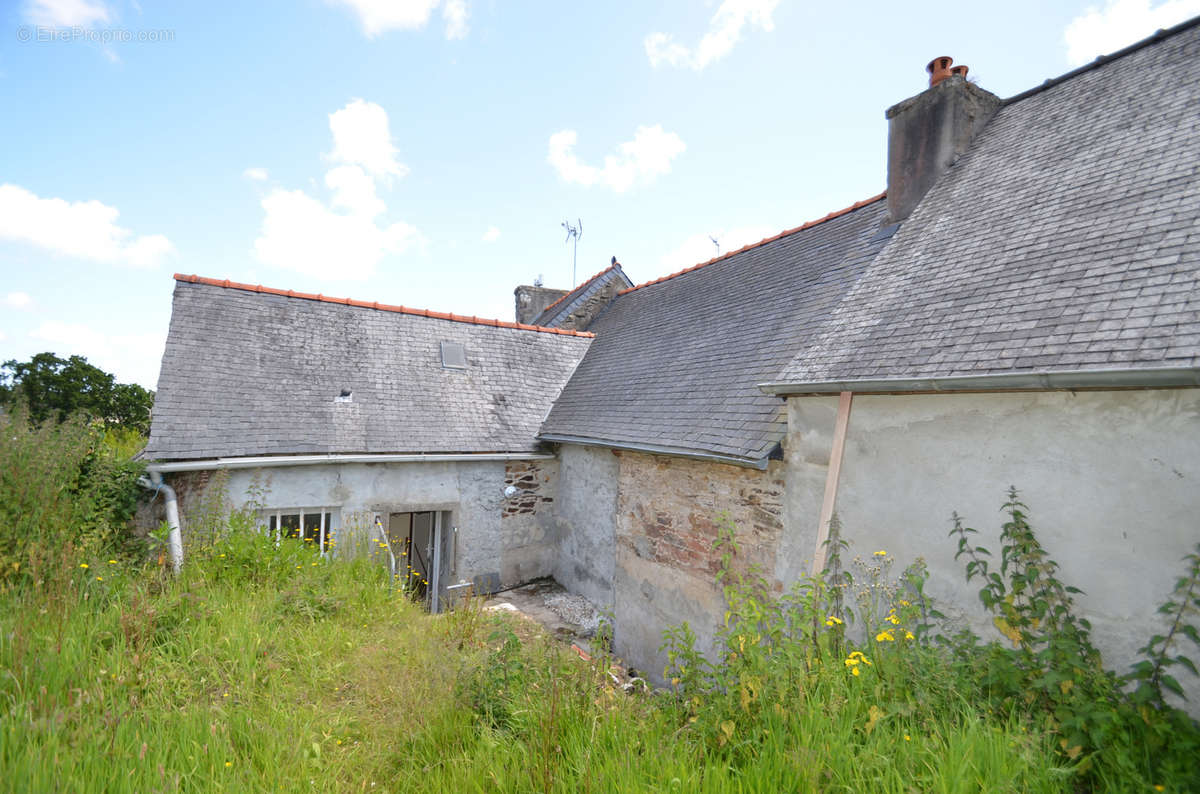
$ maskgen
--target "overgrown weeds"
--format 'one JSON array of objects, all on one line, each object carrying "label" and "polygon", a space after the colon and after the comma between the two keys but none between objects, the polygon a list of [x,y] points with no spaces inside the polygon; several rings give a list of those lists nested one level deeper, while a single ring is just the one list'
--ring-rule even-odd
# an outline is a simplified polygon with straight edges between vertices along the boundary
[{"label": "overgrown weeds", "polygon": [[[20,545],[4,524],[5,591],[0,593],[0,780],[15,791],[453,791],[546,792],[854,790],[859,791],[1030,791],[1194,789],[1195,724],[1166,704],[1177,671],[1191,667],[1178,645],[1194,640],[1200,557],[1194,553],[1165,608],[1170,628],[1146,643],[1147,664],[1134,669],[1128,696],[1088,647],[1090,627],[1070,616],[1072,593],[1034,537],[1023,507],[1013,504],[1003,536],[1000,568],[974,566],[1016,647],[939,637],[940,617],[924,590],[926,571],[919,560],[897,576],[891,555],[881,548],[843,565],[849,547],[836,521],[829,537],[827,570],[780,593],[762,571],[742,566],[734,528],[725,526],[718,545],[726,604],[714,649],[704,649],[686,623],[666,634],[670,693],[629,694],[610,676],[608,641],[589,662],[524,623],[483,610],[479,599],[464,597],[450,615],[426,615],[375,558],[331,560],[298,540],[270,538],[257,530],[254,512],[218,500],[196,518],[183,573],[169,577],[142,555],[114,553],[122,506],[87,486],[101,469],[84,466],[95,439],[87,425],[66,423],[55,434],[29,425],[5,437],[4,461],[29,462],[23,475],[3,481],[4,520],[22,520],[33,541]],[[970,560],[989,556],[968,541]],[[1088,744],[1070,744],[1079,730]]]},{"label": "overgrown weeds", "polygon": [[957,557],[965,559],[966,579],[983,582],[978,599],[992,613],[995,627],[1011,644],[982,643],[972,634],[959,635],[951,644],[964,672],[965,683],[995,710],[1022,709],[1040,716],[1060,755],[1070,762],[1082,783],[1121,791],[1147,780],[1177,790],[1200,790],[1200,725],[1164,700],[1164,689],[1182,697],[1183,689],[1167,670],[1174,666],[1197,672],[1190,658],[1176,650],[1181,638],[1200,644],[1194,621],[1200,610],[1200,553],[1185,556],[1186,570],[1160,611],[1173,619],[1167,635],[1153,635],[1141,650],[1144,657],[1127,676],[1120,677],[1104,668],[1100,653],[1092,641],[1092,624],[1078,615],[1074,597],[1083,591],[1060,580],[1059,567],[1037,538],[1016,488],[1011,488],[1003,508],[1006,518],[1000,530],[1000,565],[993,567],[991,551],[973,542],[977,532],[955,515],[951,532],[957,543]]}]

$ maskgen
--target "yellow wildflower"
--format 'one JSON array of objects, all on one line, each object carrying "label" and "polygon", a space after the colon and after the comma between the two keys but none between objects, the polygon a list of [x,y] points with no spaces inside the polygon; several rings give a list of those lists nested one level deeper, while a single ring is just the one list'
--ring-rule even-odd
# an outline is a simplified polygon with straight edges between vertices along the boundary
[{"label": "yellow wildflower", "polygon": [[860,672],[859,668],[856,666],[852,668],[852,675],[855,676],[859,676]]},{"label": "yellow wildflower", "polygon": [[877,634],[875,638],[877,642],[893,642],[895,638],[894,637],[890,630],[884,630]]},{"label": "yellow wildflower", "polygon": [[83,569],[88,569],[89,565],[86,563],[81,563],[79,567]]},{"label": "yellow wildflower", "polygon": [[907,640],[911,640],[915,639],[915,637],[911,631],[906,630],[905,633],[905,639]]},{"label": "yellow wildflower", "polygon": [[103,581],[103,578],[99,576],[97,576],[96,579],[96,581]]},{"label": "yellow wildflower", "polygon": [[832,627],[836,625],[842,625],[844,621],[835,616],[828,616],[824,624],[828,627]]},{"label": "yellow wildflower", "polygon": [[844,661],[845,666],[853,669],[862,664],[869,666],[873,664],[859,651],[853,651]]},{"label": "yellow wildflower", "polygon": [[887,555],[887,554],[886,550],[879,550],[872,553],[877,557],[883,557]]},{"label": "yellow wildflower", "polygon": [[907,741],[911,741],[911,738],[909,734],[904,734],[904,740]]},{"label": "yellow wildflower", "polygon": [[117,560],[113,559],[108,560],[108,564],[117,564]]},{"label": "yellow wildflower", "polygon": [[230,767],[232,766],[232,762],[230,761],[226,761],[225,764],[226,767]]}]

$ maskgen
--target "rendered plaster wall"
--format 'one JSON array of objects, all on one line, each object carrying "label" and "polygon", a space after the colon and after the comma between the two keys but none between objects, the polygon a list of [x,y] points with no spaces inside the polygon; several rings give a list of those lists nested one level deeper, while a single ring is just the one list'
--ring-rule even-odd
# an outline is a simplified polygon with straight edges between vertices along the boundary
[{"label": "rendered plaster wall", "polygon": [[560,447],[559,458],[558,496],[553,513],[557,532],[558,551],[553,571],[555,580],[572,592],[582,595],[601,607],[610,608],[613,602],[613,577],[615,561],[615,537],[619,460],[609,448],[565,444]]},{"label": "rendered plaster wall", "polygon": [[714,578],[720,566],[720,553],[712,548],[722,527],[732,527],[741,551],[732,563],[735,570],[744,572],[757,565],[770,580],[776,565],[776,554],[783,528],[785,473],[784,462],[772,461],[766,471],[719,463],[619,451],[614,587],[614,639],[617,652],[644,675],[661,681],[666,656],[659,652],[665,630],[686,621],[697,634],[699,648],[711,652],[715,631],[726,607]]},{"label": "rendered plaster wall", "polygon": [[[896,556],[895,573],[922,555],[931,569],[927,589],[942,611],[990,638],[998,637],[977,598],[979,583],[966,583],[961,561],[954,561],[955,542],[948,537],[953,511],[980,532],[975,541],[997,553],[1001,508],[1009,485],[1017,486],[1039,539],[1060,566],[1060,579],[1087,592],[1077,600],[1110,669],[1123,673],[1152,633],[1162,633],[1163,621],[1155,612],[1182,571],[1180,558],[1195,548],[1200,510],[1200,389],[1162,390],[922,395],[854,396],[836,505],[854,556],[883,548]],[[789,452],[789,486],[812,493],[789,492],[789,539],[809,544],[815,532],[823,483],[819,470],[827,462],[837,398],[795,397],[789,399],[789,438],[798,441]],[[788,552],[790,571],[813,549],[796,546]],[[1190,679],[1192,704],[1200,698],[1200,688]]]},{"label": "rendered plaster wall", "polygon": [[512,496],[506,496],[502,502],[500,534],[502,545],[501,568],[501,586],[508,586],[552,575],[557,557],[557,545],[552,516],[558,482],[558,460],[533,460],[529,461],[513,461],[506,464],[504,487],[516,489]]},{"label": "rendered plaster wall", "polygon": [[[368,464],[338,464],[231,470],[212,481],[227,477],[227,497],[236,506],[250,501],[264,508],[337,507],[345,543],[352,543],[354,526],[365,527],[369,514],[431,510],[450,512],[450,527],[457,528],[457,538],[446,540],[453,545],[453,559],[447,559],[447,571],[454,581],[489,577],[493,583],[500,582],[505,564],[503,513],[506,462],[476,462]],[[193,472],[175,478],[195,478]]]}]

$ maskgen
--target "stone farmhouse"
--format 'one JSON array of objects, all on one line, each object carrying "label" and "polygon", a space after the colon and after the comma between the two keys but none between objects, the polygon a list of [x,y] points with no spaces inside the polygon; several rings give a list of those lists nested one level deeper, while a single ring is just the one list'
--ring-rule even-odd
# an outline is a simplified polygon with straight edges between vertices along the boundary
[{"label": "stone farmhouse", "polygon": [[991,628],[947,536],[954,510],[986,535],[997,530],[1006,489],[1015,484],[1064,579],[1086,591],[1079,601],[1110,664],[1122,670],[1146,639],[1185,555],[1200,539],[1200,18],[1005,100],[982,90],[946,57],[929,64],[930,87],[889,109],[887,192],[665,278],[634,286],[617,262],[570,292],[520,286],[511,323],[178,275],[147,456],[180,493],[185,514],[219,470],[234,501],[254,495],[267,530],[300,534],[323,546],[334,532],[374,532],[408,552],[434,596],[461,581],[487,592],[546,575],[612,611],[617,651],[650,675],[663,669],[658,653],[662,630],[687,619],[707,643],[723,610],[712,543],[726,519],[736,528],[744,564],[758,563],[780,587],[823,567],[823,541],[835,510],[856,555],[886,548],[902,567],[922,555],[932,574],[927,588],[942,610],[987,632]]}]

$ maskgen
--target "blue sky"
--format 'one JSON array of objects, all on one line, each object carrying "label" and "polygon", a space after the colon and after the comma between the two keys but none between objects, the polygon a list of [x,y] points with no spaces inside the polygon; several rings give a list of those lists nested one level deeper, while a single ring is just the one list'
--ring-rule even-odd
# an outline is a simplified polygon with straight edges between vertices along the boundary
[{"label": "blue sky", "polygon": [[1200,0],[1116,0],[974,4],[824,3],[777,0],[676,0],[587,4],[505,3],[485,0],[304,0],[242,4],[95,0],[10,0],[0,5],[0,325],[0,361],[45,351],[84,355],[122,380],[154,387],[169,320],[174,272],[512,320],[514,287],[542,276],[547,286],[571,287],[571,251],[560,223],[582,219],[577,279],[603,269],[614,254],[636,282],[648,280],[712,257],[714,235],[724,252],[877,194],[884,188],[887,107],[925,88],[924,64],[942,54],[968,65],[979,85],[1005,98],[1200,12]]}]

